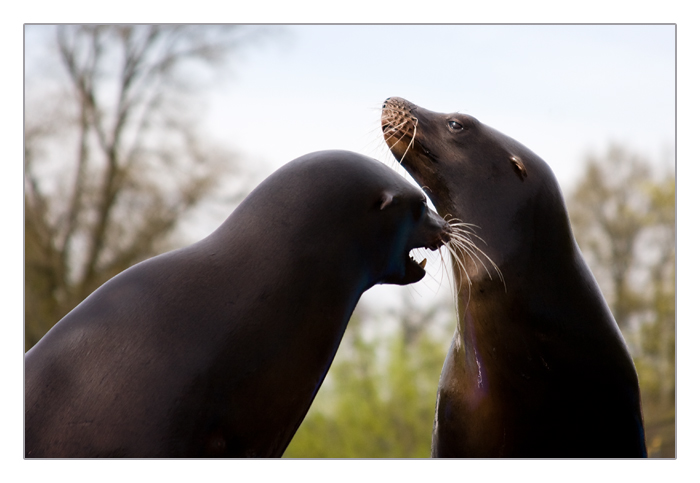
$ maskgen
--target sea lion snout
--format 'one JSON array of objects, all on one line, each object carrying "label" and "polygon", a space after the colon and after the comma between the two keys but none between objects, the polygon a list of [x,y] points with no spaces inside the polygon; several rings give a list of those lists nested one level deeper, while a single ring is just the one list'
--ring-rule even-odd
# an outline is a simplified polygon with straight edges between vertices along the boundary
[{"label": "sea lion snout", "polygon": [[417,243],[416,247],[423,247],[435,251],[450,241],[452,234],[452,229],[448,222],[447,222],[435,212],[429,209],[427,211],[423,222],[416,233]]},{"label": "sea lion snout", "polygon": [[399,140],[406,136],[410,139],[416,127],[417,121],[415,117],[411,114],[412,108],[418,107],[403,99],[397,97],[393,97],[386,100],[382,106],[381,127],[386,141],[388,141],[393,138]]},{"label": "sea lion snout", "polygon": [[431,210],[430,215],[431,223],[435,224],[434,230],[436,231],[435,235],[436,237],[433,243],[432,243],[427,247],[434,251],[438,249],[450,241],[453,231],[449,223],[446,221],[436,213]]}]

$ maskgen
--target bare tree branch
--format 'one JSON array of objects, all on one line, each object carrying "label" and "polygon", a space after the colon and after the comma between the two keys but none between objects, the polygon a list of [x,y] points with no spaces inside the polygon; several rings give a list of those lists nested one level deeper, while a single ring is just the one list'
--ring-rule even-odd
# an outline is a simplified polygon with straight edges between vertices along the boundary
[{"label": "bare tree branch", "polygon": [[[70,122],[50,118],[45,121],[53,127],[64,121],[61,137],[50,130],[29,130],[40,114],[32,106],[27,107],[28,128],[26,134],[25,171],[26,237],[27,345],[31,346],[43,332],[104,281],[125,268],[149,256],[171,236],[183,215],[197,206],[210,194],[226,169],[231,167],[230,156],[206,141],[189,119],[188,100],[194,97],[192,75],[225,67],[228,59],[245,45],[242,33],[258,30],[252,27],[231,26],[223,27],[170,25],[82,26],[57,26],[54,38],[58,60],[63,70],[69,95],[50,100],[63,103],[72,117]],[[58,174],[40,167],[62,165]],[[39,146],[47,142],[53,147],[40,154]]]}]

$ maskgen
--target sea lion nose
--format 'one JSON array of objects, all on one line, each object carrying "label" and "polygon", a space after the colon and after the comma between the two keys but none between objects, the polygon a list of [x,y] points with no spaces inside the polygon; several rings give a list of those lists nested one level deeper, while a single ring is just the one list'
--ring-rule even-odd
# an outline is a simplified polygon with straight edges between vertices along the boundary
[{"label": "sea lion nose", "polygon": [[427,247],[432,250],[436,250],[442,246],[450,242],[453,230],[451,226],[440,216],[432,210],[429,210],[428,215],[428,224],[432,240]]},{"label": "sea lion nose", "polygon": [[453,230],[451,225],[443,219],[441,218],[442,221],[441,226],[441,230],[440,239],[443,244],[448,244],[452,238]]},{"label": "sea lion nose", "polygon": [[395,102],[397,98],[393,97],[389,97],[388,99],[387,97],[383,104],[383,108],[387,108],[385,107],[390,103]]},{"label": "sea lion nose", "polygon": [[446,245],[447,244],[451,241],[453,232],[452,228],[448,223],[443,229],[441,236],[441,242]]}]

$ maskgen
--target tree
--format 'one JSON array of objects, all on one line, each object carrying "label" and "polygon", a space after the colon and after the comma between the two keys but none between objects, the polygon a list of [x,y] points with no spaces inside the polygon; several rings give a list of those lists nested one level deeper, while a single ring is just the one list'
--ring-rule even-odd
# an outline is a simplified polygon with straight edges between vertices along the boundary
[{"label": "tree", "polygon": [[570,215],[578,243],[599,277],[599,281],[609,295],[608,300],[618,325],[625,329],[629,326],[632,315],[640,309],[642,304],[638,292],[631,285],[631,276],[638,264],[638,243],[647,223],[646,216],[649,210],[648,199],[644,192],[644,185],[649,181],[650,171],[647,163],[636,155],[629,153],[619,146],[612,145],[602,160],[590,155],[585,162],[586,170],[583,178],[576,187],[570,201]]},{"label": "tree", "polygon": [[649,261],[650,285],[646,293],[651,315],[641,329],[642,354],[634,359],[639,372],[645,411],[650,453],[655,453],[662,456],[675,456],[675,362],[676,358],[675,315],[676,264],[675,235],[675,178],[669,175],[658,183],[649,185],[648,190],[651,208],[649,215],[649,242],[656,248],[655,253],[648,253]]},{"label": "tree", "polygon": [[231,154],[208,141],[195,127],[192,105],[195,99],[194,79],[224,66],[231,54],[251,41],[257,30],[245,27],[159,26],[68,25],[55,27],[33,27],[56,30],[52,52],[61,69],[56,73],[27,71],[24,174],[25,190],[25,319],[27,351],[59,319],[108,279],[132,265],[173,246],[172,235],[180,219],[210,195],[223,174],[232,170]]},{"label": "tree", "polygon": [[584,176],[575,188],[568,202],[574,233],[582,251],[597,279],[631,350],[639,376],[648,446],[650,456],[675,456],[675,191],[675,174],[667,173],[660,177],[653,175],[650,161],[619,146],[611,146],[605,156],[588,156]]}]

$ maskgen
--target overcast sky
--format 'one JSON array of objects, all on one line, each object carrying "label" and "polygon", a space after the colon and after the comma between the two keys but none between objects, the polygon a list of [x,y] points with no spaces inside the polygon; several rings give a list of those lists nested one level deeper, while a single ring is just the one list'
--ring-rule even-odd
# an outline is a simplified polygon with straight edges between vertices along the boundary
[{"label": "overcast sky", "polygon": [[322,149],[348,149],[387,161],[390,157],[381,140],[379,121],[381,101],[392,96],[401,96],[425,108],[441,112],[466,112],[523,143],[549,163],[565,189],[581,171],[583,155],[588,151],[602,152],[610,142],[619,142],[657,162],[665,157],[672,164],[675,129],[675,27],[671,25],[541,26],[529,25],[391,26],[289,26],[262,45],[251,48],[237,67],[237,75],[212,93],[207,119],[211,133],[241,150],[250,161],[261,159],[275,167],[305,153]]}]

